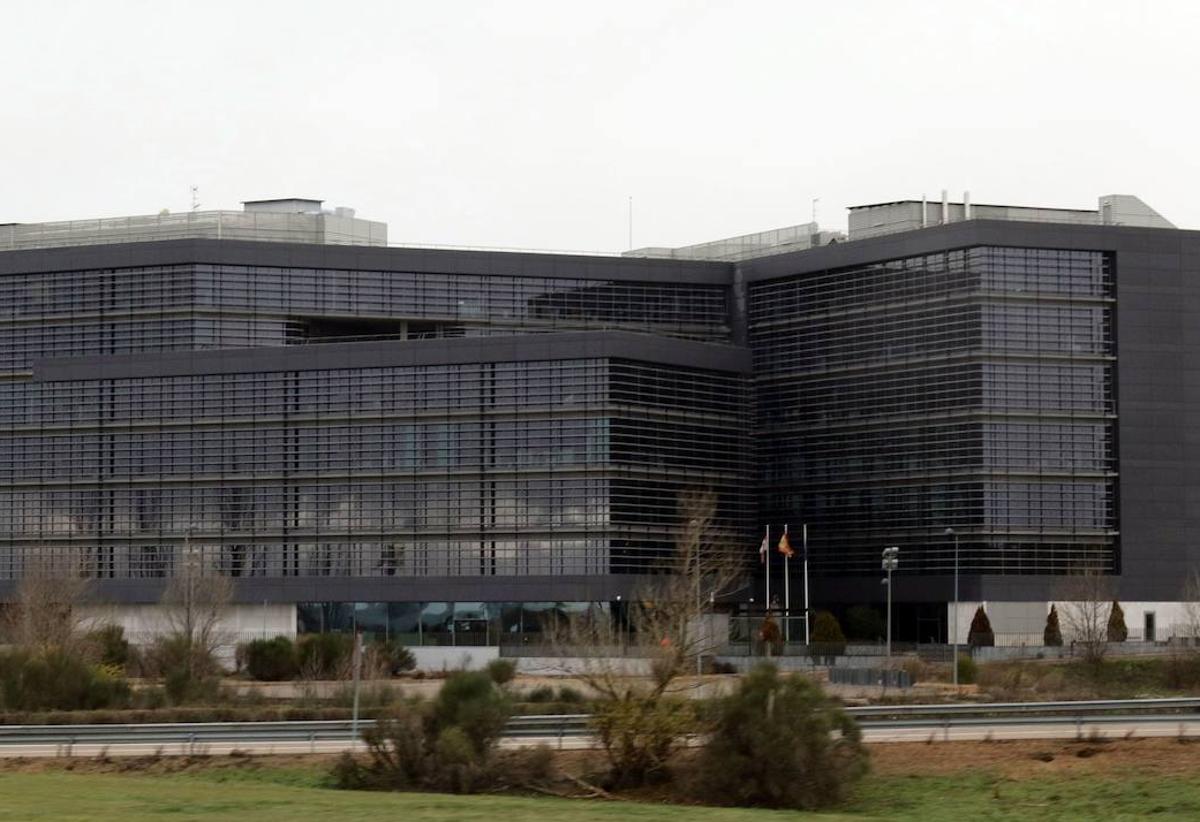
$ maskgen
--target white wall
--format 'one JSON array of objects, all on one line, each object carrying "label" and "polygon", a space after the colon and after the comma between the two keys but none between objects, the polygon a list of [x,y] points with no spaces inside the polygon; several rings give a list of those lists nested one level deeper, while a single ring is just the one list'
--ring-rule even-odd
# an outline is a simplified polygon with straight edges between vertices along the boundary
[{"label": "white wall", "polygon": [[471,647],[409,647],[416,661],[416,670],[427,671],[482,670],[491,661],[499,658],[499,647],[473,646]]},{"label": "white wall", "polygon": [[[296,634],[296,606],[290,604],[237,604],[229,606],[221,622],[219,630],[226,643],[232,646],[252,639],[267,638],[282,635],[294,638]],[[79,610],[94,624],[116,624],[124,628],[127,640],[135,644],[148,644],[168,629],[163,608],[156,604],[136,604],[132,605],[107,605],[84,607]]]},{"label": "white wall", "polygon": [[[1042,645],[1045,622],[1051,603],[1033,601],[1016,603],[1006,602],[983,603],[996,638],[996,646],[1017,645]],[[1189,636],[1187,604],[1179,602],[1130,602],[1120,601],[1130,641],[1144,641],[1144,614],[1154,612],[1156,623],[1155,641],[1165,641],[1172,637]],[[971,620],[980,602],[960,602],[958,613],[958,642],[966,645]],[[1064,610],[1071,603],[1055,602],[1058,608],[1064,641],[1070,642],[1070,633]],[[953,631],[954,603],[947,603],[948,623]]]}]

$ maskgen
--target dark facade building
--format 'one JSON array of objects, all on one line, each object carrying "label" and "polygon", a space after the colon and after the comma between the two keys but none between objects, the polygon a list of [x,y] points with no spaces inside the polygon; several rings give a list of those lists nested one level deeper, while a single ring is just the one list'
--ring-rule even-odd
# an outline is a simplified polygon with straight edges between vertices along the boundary
[{"label": "dark facade building", "polygon": [[379,224],[321,223],[298,243],[284,229],[250,240],[274,215],[263,209],[240,235],[216,223],[142,229],[142,236],[60,229],[0,235],[0,591],[45,564],[81,563],[111,601],[151,605],[186,562],[236,578],[239,602],[303,629],[357,626],[435,641],[467,625],[489,636],[530,631],[548,611],[612,606],[665,567],[679,529],[678,495],[691,486],[717,490],[719,531],[753,558],[763,524],[808,524],[814,606],[879,600],[879,550],[901,546],[895,597],[910,609],[899,630],[919,639],[946,635],[956,551],[964,610],[987,601],[999,632],[1036,633],[1063,576],[1088,568],[1116,577],[1132,623],[1149,613],[1165,636],[1186,575],[1200,560],[1200,452],[1200,382],[1200,234],[1176,230],[1130,198],[1105,198],[1097,212],[1053,212],[943,203],[939,221],[916,201],[852,211],[849,243],[815,231],[788,231],[774,248],[767,235],[619,258],[371,247]]}]

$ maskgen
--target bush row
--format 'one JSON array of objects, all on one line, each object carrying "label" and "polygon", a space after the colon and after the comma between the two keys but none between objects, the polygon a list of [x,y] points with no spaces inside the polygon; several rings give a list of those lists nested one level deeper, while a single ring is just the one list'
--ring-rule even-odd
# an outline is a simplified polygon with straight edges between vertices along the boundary
[{"label": "bush row", "polygon": [[[320,633],[302,635],[295,641],[285,636],[250,641],[237,648],[237,663],[253,678],[260,681],[284,681],[303,677],[307,679],[347,679],[352,676],[354,637],[348,634]],[[395,675],[415,668],[415,659],[411,651],[395,641],[375,641],[365,646],[362,671],[365,678]]]}]

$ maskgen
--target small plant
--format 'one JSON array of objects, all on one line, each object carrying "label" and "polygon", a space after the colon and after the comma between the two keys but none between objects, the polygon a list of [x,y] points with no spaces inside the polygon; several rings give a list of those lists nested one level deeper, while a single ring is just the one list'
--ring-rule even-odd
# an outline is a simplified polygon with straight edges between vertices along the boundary
[{"label": "small plant", "polygon": [[88,636],[96,651],[100,663],[106,665],[124,669],[128,666],[131,660],[131,654],[130,643],[125,639],[123,626],[113,624],[107,624],[91,632]]},{"label": "small plant", "polygon": [[695,790],[715,803],[809,810],[831,806],[845,799],[856,782],[866,773],[869,759],[856,723],[816,685],[798,674],[781,678],[773,666],[763,665],[744,678],[736,694],[721,700],[710,739],[700,755]]},{"label": "small plant", "polygon": [[570,687],[564,686],[559,688],[558,695],[558,701],[562,703],[573,704],[577,704],[585,702],[584,696],[577,690]]},{"label": "small plant", "polygon": [[590,723],[608,758],[610,767],[609,782],[613,787],[630,787],[661,781],[666,775],[671,758],[684,737],[695,730],[695,706],[687,701],[662,697],[642,698],[631,694],[628,698],[602,701],[596,704]]},{"label": "small plant", "polygon": [[59,648],[40,651],[14,650],[0,653],[0,710],[7,711],[57,710],[62,711],[90,710],[127,706],[131,699],[131,689],[117,668],[90,664],[82,657]]},{"label": "small plant", "polygon": [[1128,630],[1125,623],[1123,610],[1117,600],[1113,600],[1109,613],[1106,632],[1108,642],[1125,642],[1128,637]]},{"label": "small plant", "polygon": [[845,653],[846,638],[835,616],[830,611],[818,611],[815,617],[811,634],[810,653],[814,658],[821,658],[828,661]]},{"label": "small plant", "polygon": [[1048,614],[1043,636],[1043,642],[1045,646],[1052,647],[1061,647],[1063,643],[1059,616],[1057,610],[1056,605],[1052,604]]},{"label": "small plant", "polygon": [[994,646],[995,642],[994,634],[988,616],[981,604],[976,610],[969,628],[968,643],[970,647],[989,647]]},{"label": "small plant", "polygon": [[778,655],[783,651],[783,635],[779,625],[769,613],[764,619],[757,634],[767,656]]},{"label": "small plant", "polygon": [[363,732],[369,755],[366,764],[351,756],[343,756],[333,767],[334,782],[342,788],[404,790],[435,790],[467,793],[514,784],[516,775],[527,782],[549,772],[549,760],[545,755],[529,756],[527,751],[498,757],[494,747],[510,715],[509,700],[485,672],[457,672],[451,674],[433,702],[410,701],[401,705],[391,717],[385,717]]},{"label": "small plant", "polygon": [[877,641],[886,634],[886,623],[882,615],[875,609],[866,605],[858,605],[850,608],[846,613],[846,633],[851,640],[873,642]]},{"label": "small plant", "polygon": [[970,655],[964,654],[959,654],[956,661],[958,676],[958,680],[960,684],[972,684],[976,682],[978,678],[978,667],[974,660]]},{"label": "small plant", "polygon": [[498,685],[503,686],[512,681],[516,674],[516,663],[510,659],[494,659],[488,663],[486,670],[489,677]]},{"label": "small plant", "polygon": [[525,694],[525,701],[532,703],[542,703],[553,702],[555,699],[555,692],[552,686],[543,685],[532,689]]},{"label": "small plant", "polygon": [[297,642],[300,672],[307,679],[349,679],[354,640],[353,635],[334,633],[315,633],[302,635]]},{"label": "small plant", "polygon": [[271,639],[257,639],[245,644],[244,657],[246,671],[253,679],[261,681],[281,681],[295,678],[299,669],[299,656],[294,642],[286,636],[278,636]]},{"label": "small plant", "polygon": [[390,639],[376,642],[367,647],[366,652],[372,663],[366,667],[377,669],[383,674],[390,676],[394,676],[414,670],[417,664],[415,654],[396,639]]},{"label": "small plant", "polygon": [[219,692],[221,668],[209,649],[202,644],[190,641],[186,634],[174,633],[159,638],[144,656],[144,673],[149,676],[162,678],[168,700],[175,705],[212,700]]}]

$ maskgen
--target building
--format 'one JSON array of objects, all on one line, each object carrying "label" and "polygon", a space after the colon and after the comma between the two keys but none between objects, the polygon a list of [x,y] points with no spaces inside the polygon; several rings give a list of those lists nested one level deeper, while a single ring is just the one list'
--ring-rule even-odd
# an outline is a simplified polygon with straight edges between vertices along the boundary
[{"label": "building", "polygon": [[[611,257],[387,247],[386,227],[310,200],[250,201],[243,211],[0,227],[0,596],[42,565],[81,564],[128,627],[148,629],[165,581],[186,566],[235,577],[238,605],[231,619],[246,635],[358,626],[430,645],[518,638],[536,631],[547,613],[591,607],[619,611],[647,575],[661,571],[679,530],[679,492],[700,485],[718,491],[717,528],[753,558],[763,523],[808,525],[814,605],[837,608],[880,599],[879,551],[899,545],[897,635],[915,640],[947,637],[957,550],[961,586],[960,635],[982,601],[1002,637],[1037,636],[1066,575],[1090,568],[1115,577],[1134,636],[1166,636],[1179,619],[1180,583],[1200,561],[1200,438],[1192,432],[1200,415],[1200,234],[1176,229],[1136,197],[1106,196],[1094,212],[950,203],[946,197],[852,208],[848,237],[807,225],[676,249],[649,248]],[[762,607],[761,589],[732,596],[737,608]]]},{"label": "building", "polygon": [[401,249],[312,241],[314,224],[334,218],[293,212],[316,201],[282,201],[283,212],[248,211],[269,242],[213,237],[213,228],[238,222],[220,213],[162,224],[133,218],[136,236],[105,235],[84,222],[76,240],[68,230],[10,227],[22,249],[0,252],[0,573],[9,592],[23,574],[82,565],[134,635],[149,630],[166,580],[186,567],[235,577],[239,605],[232,619],[243,633],[357,626],[449,644],[466,624],[485,641],[537,630],[546,612],[628,601],[644,575],[661,571],[675,543],[680,489],[697,484],[719,490],[718,527],[740,541],[752,532],[749,354],[731,343],[728,267],[702,262]]}]

